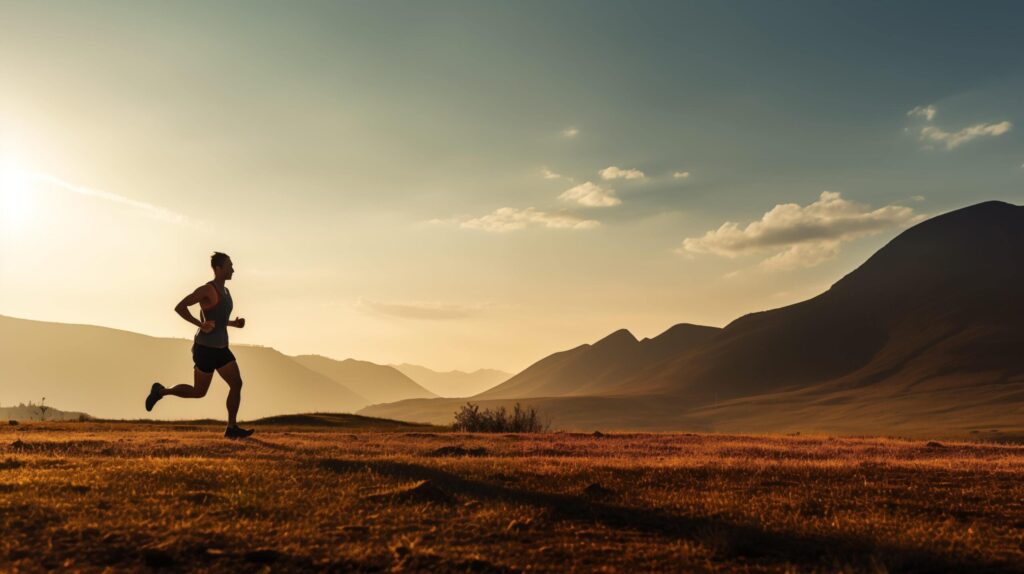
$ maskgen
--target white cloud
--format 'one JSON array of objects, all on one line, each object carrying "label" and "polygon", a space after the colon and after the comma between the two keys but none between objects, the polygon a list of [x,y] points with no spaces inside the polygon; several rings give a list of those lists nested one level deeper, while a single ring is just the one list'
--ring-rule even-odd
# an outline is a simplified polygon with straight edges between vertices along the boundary
[{"label": "white cloud", "polygon": [[541,172],[544,179],[562,179],[564,176],[561,175],[552,171],[548,167],[543,167]]},{"label": "white cloud", "polygon": [[955,132],[947,132],[935,126],[923,126],[920,131],[920,140],[929,143],[936,143],[944,145],[948,151],[958,146],[983,136],[1000,136],[1012,130],[1012,123],[1008,121],[1003,121],[998,123],[973,125]]},{"label": "white cloud", "polygon": [[932,121],[937,112],[937,108],[931,104],[927,106],[918,106],[907,112],[907,116],[914,117],[922,117],[926,119],[926,121]]},{"label": "white cloud", "polygon": [[569,127],[564,129],[561,133],[563,137],[570,138],[575,138],[579,133],[579,129],[575,127]]},{"label": "white cloud", "polygon": [[673,178],[676,179],[685,179],[689,178],[691,174],[690,173],[689,171],[677,171],[673,173]]},{"label": "white cloud", "polygon": [[647,176],[642,171],[635,169],[622,169],[615,166],[610,166],[603,169],[598,172],[602,179],[606,180],[625,179],[630,180],[639,179],[643,179]]},{"label": "white cloud", "polygon": [[765,270],[777,270],[815,266],[837,255],[843,243],[893,227],[909,225],[921,220],[922,216],[915,214],[912,208],[896,205],[890,205],[872,210],[868,206],[843,199],[838,192],[823,191],[817,201],[805,206],[791,203],[777,205],[758,220],[743,227],[733,222],[725,222],[717,229],[709,231],[699,237],[688,238],[683,241],[680,251],[686,253],[713,254],[729,258],[771,250],[777,252],[760,263]]},{"label": "white cloud", "polygon": [[796,244],[777,254],[766,259],[759,264],[761,268],[770,271],[778,271],[813,267],[837,256],[840,251],[841,240],[822,240],[814,242]]},{"label": "white cloud", "polygon": [[570,188],[559,196],[559,200],[574,203],[588,207],[609,207],[621,204],[621,200],[615,196],[614,190],[603,188],[589,181]]},{"label": "white cloud", "polygon": [[465,318],[476,314],[485,308],[485,305],[461,305],[436,302],[386,302],[361,298],[356,301],[356,308],[364,312],[395,317],[411,319],[418,319],[439,320]]},{"label": "white cloud", "polygon": [[551,213],[540,211],[532,207],[521,209],[509,207],[502,207],[489,214],[474,218],[464,220],[459,223],[462,228],[473,229],[499,233],[520,230],[530,226],[538,226],[553,229],[583,230],[595,228],[600,225],[599,221],[586,219],[575,215],[563,213]]},{"label": "white cloud", "polygon": [[[954,132],[948,132],[934,125],[926,125],[919,128],[919,139],[929,147],[933,144],[944,145],[947,150],[951,150],[963,144],[978,138],[988,136],[993,137],[1003,135],[1012,129],[1012,123],[1007,121],[987,124],[983,123],[975,124]],[[937,109],[934,105],[918,106],[907,112],[907,116],[924,118],[930,124],[937,113]],[[909,128],[904,128],[904,131],[909,131]]]}]

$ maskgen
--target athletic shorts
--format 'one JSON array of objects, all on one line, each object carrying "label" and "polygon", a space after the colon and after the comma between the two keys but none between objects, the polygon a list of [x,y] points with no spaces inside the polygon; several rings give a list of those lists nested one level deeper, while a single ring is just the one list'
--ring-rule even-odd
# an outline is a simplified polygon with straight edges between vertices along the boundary
[{"label": "athletic shorts", "polygon": [[194,344],[192,348],[192,352],[195,368],[205,373],[212,373],[216,370],[236,360],[229,348],[215,348]]}]

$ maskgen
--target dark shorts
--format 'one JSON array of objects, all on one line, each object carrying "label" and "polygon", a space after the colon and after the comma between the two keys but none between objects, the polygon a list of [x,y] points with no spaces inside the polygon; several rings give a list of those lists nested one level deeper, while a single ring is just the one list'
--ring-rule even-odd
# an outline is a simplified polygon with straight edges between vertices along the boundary
[{"label": "dark shorts", "polygon": [[212,373],[216,370],[236,360],[229,348],[215,348],[194,344],[192,348],[192,352],[195,368],[205,373]]}]

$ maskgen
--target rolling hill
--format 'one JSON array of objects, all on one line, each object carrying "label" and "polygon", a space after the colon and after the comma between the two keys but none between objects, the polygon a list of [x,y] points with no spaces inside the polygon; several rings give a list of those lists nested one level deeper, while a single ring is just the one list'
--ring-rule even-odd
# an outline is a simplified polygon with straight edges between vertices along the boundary
[{"label": "rolling hill", "polygon": [[[198,400],[165,399],[149,414],[144,409],[143,402],[152,381],[159,381],[167,385],[192,382],[193,372],[189,340],[152,337],[104,327],[43,322],[0,316],[0,395],[7,400],[28,400],[46,396],[48,404],[86,412],[95,417],[134,419],[148,417],[171,419],[224,418],[227,386],[216,376],[208,396]],[[271,348],[244,345],[231,348],[239,361],[244,381],[240,417],[247,419],[283,413],[321,410],[352,411],[369,404],[369,400]]]}]

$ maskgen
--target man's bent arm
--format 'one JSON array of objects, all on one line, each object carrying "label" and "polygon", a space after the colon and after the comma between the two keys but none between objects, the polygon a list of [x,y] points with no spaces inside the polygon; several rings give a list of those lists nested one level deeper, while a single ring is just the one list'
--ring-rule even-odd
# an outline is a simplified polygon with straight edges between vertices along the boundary
[{"label": "man's bent arm", "polygon": [[193,316],[188,307],[202,301],[205,297],[206,286],[205,285],[198,288],[192,293],[184,298],[175,306],[174,310],[186,321],[198,327],[203,326],[201,322]]}]

